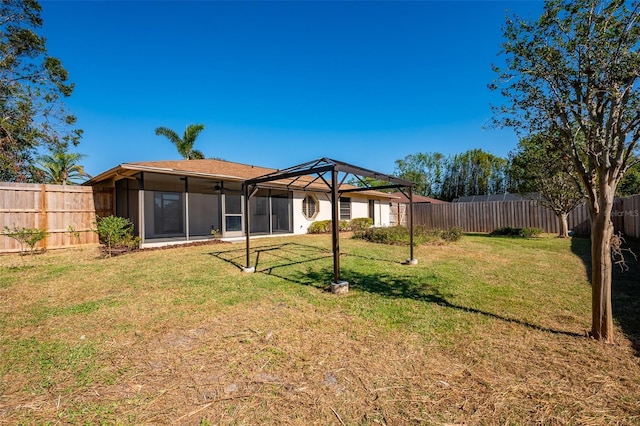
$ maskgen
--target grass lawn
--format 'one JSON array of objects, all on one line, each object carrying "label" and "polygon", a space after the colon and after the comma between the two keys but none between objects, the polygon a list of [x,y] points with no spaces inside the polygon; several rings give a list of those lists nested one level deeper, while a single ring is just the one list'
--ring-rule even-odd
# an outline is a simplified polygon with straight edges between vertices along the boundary
[{"label": "grass lawn", "polygon": [[217,244],[139,252],[107,259],[98,258],[98,248],[56,251],[22,259],[15,255],[0,256],[0,423],[15,424],[71,423],[76,424],[422,424],[640,424],[640,269],[637,262],[630,262],[631,270],[616,279],[617,345],[607,346],[584,337],[590,326],[590,287],[584,259],[589,257],[588,240],[560,240],[549,236],[529,240],[468,235],[456,244],[417,247],[418,266],[400,265],[408,256],[408,249],[342,238],[342,278],[350,283],[350,293],[340,297],[325,291],[331,280],[330,235],[256,239],[252,256],[259,261],[254,275],[240,272],[244,257],[244,244]]}]

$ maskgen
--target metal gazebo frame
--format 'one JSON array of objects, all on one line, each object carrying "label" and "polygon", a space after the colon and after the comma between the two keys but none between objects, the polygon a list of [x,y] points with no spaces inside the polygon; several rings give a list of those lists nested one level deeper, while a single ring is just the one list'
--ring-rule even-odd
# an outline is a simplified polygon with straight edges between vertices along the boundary
[{"label": "metal gazebo frame", "polygon": [[[408,264],[417,264],[417,259],[414,258],[413,235],[413,182],[327,158],[319,159],[244,181],[244,216],[246,240],[246,267],[242,271],[249,272],[254,272],[256,267],[251,267],[250,260],[250,198],[261,188],[290,188],[295,185],[295,189],[305,190],[316,183],[325,183],[331,196],[332,216],[332,243],[334,278],[332,284],[338,285],[345,282],[340,280],[340,254],[338,221],[339,223],[339,198],[341,194],[383,189],[397,189],[409,198],[410,258],[406,260]],[[356,188],[352,187],[341,189],[348,175],[353,175],[362,186]],[[374,185],[362,178],[370,178],[380,182],[387,182],[383,185]],[[316,176],[309,180],[300,180],[304,176]],[[404,193],[403,189],[408,189],[408,193]],[[339,181],[339,173],[343,174]]]}]

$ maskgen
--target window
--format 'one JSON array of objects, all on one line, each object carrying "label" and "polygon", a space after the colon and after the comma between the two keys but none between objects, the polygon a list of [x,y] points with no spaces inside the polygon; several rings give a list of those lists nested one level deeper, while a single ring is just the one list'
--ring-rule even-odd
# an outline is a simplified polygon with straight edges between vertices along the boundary
[{"label": "window", "polygon": [[302,202],[302,207],[303,215],[308,219],[314,219],[317,215],[319,211],[319,203],[317,197],[314,195],[306,195]]},{"label": "window", "polygon": [[351,218],[351,198],[345,197],[340,197],[339,202],[339,216],[340,220],[350,220]]}]

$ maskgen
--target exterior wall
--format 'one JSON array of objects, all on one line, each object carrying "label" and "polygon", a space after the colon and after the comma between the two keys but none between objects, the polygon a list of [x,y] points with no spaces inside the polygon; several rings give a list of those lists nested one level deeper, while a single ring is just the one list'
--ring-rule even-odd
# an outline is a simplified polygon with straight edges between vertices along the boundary
[{"label": "exterior wall", "polygon": [[331,204],[328,194],[320,193],[313,193],[317,198],[319,202],[319,208],[316,217],[311,220],[307,219],[303,214],[302,203],[306,193],[301,191],[293,191],[293,228],[294,234],[306,234],[308,229],[309,225],[315,221],[326,220],[331,220]]},{"label": "exterior wall", "polygon": [[369,215],[369,210],[368,199],[355,196],[350,196],[351,200],[351,219],[357,218],[368,217]]},{"label": "exterior wall", "polygon": [[[314,193],[319,201],[319,209],[316,217],[310,220],[305,217],[302,212],[302,201],[306,194],[300,191],[293,192],[293,226],[294,234],[306,234],[312,222],[326,220],[331,220],[331,203],[328,194],[322,193]],[[390,212],[388,200],[374,200],[374,226],[384,227],[389,226],[390,220]],[[362,196],[351,196],[351,218],[356,218],[369,217],[369,198]]]},{"label": "exterior wall", "polygon": [[[379,200],[380,206],[379,205],[380,213],[380,224],[375,226],[379,226],[386,227],[391,225],[390,220],[390,214],[391,216],[390,207],[390,203],[385,200],[381,200],[380,202]],[[376,221],[378,220],[376,217]]]}]

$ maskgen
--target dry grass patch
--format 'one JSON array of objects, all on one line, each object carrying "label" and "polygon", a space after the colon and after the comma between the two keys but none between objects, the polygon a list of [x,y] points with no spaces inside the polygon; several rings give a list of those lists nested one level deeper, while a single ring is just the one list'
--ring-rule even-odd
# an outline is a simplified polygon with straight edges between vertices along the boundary
[{"label": "dry grass patch", "polygon": [[[138,253],[102,260],[94,250],[59,251],[36,256],[28,267],[17,267],[13,256],[0,256],[0,423],[140,424],[446,424],[639,424],[640,373],[638,337],[629,316],[620,318],[617,346],[604,346],[583,337],[589,325],[590,289],[581,255],[589,248],[582,243],[554,239],[518,240],[470,236],[455,245],[417,248],[418,267],[401,266],[407,256],[406,249],[344,239],[343,278],[350,282],[351,293],[341,298],[324,291],[331,279],[330,237],[303,236],[292,238],[256,240],[252,258],[258,260],[256,274],[243,274],[238,270],[245,260],[243,245],[196,246]],[[629,296],[630,285],[624,288],[632,307],[638,307],[637,293]],[[637,282],[637,266],[621,283]]]}]

